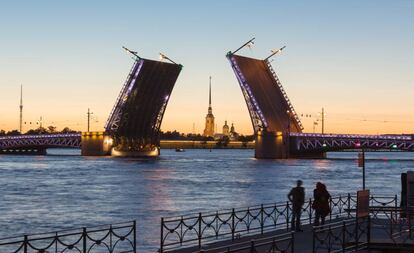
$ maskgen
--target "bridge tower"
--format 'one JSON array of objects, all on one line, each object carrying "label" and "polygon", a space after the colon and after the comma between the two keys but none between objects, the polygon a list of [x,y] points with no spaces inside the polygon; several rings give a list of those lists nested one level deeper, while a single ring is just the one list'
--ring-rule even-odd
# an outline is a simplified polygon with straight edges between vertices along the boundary
[{"label": "bridge tower", "polygon": [[252,46],[254,38],[253,38],[235,51],[227,53],[227,58],[229,61],[238,81],[248,108],[255,134],[255,157],[259,159],[274,159],[289,158],[290,143],[290,133],[302,133],[303,127],[278,77],[270,64],[269,58],[284,49],[284,47],[276,51],[272,51],[271,55],[263,60],[236,55],[239,50],[246,46]]}]

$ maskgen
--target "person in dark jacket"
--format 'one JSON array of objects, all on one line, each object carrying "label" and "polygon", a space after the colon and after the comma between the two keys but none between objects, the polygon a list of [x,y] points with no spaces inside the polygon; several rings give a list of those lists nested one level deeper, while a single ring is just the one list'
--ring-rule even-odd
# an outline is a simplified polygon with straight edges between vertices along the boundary
[{"label": "person in dark jacket", "polygon": [[325,221],[325,217],[330,213],[329,199],[330,201],[331,196],[327,190],[325,185],[320,182],[317,182],[316,187],[314,190],[314,200],[312,206],[312,207],[315,211],[315,215],[314,226],[324,225]]},{"label": "person in dark jacket", "polygon": [[301,180],[297,180],[297,186],[291,189],[291,190],[288,195],[288,199],[292,202],[292,213],[291,226],[292,230],[300,231],[301,233],[301,227],[300,220],[301,216],[302,208],[304,204],[305,192],[304,188],[302,186],[303,182]]}]

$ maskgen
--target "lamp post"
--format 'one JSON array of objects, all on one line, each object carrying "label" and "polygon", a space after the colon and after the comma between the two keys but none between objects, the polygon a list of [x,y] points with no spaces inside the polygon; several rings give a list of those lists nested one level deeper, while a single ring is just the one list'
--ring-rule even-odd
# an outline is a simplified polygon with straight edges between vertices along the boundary
[{"label": "lamp post", "polygon": [[159,53],[159,56],[161,61],[165,59],[166,60],[167,60],[174,64],[178,64],[176,62],[172,60],[164,54],[163,53]]},{"label": "lamp post", "polygon": [[89,111],[91,110],[88,108],[87,117],[87,132],[90,132],[90,122],[91,114],[92,114],[94,113]]},{"label": "lamp post", "polygon": [[362,167],[363,181],[363,190],[365,190],[365,151],[362,147],[362,152],[361,150],[358,154],[358,167]]},{"label": "lamp post", "polygon": [[286,158],[289,158],[290,140],[289,142],[290,138],[290,133],[291,129],[290,131],[291,117],[291,111],[289,110],[286,111],[288,117],[287,132],[287,138],[286,142],[287,146],[286,153]]}]

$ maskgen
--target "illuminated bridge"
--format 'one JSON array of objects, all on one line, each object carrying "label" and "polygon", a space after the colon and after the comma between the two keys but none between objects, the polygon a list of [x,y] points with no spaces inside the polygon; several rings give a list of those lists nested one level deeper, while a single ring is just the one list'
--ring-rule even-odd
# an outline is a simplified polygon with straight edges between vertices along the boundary
[{"label": "illuminated bridge", "polygon": [[113,138],[113,146],[111,154],[117,156],[155,156],[159,155],[160,139],[159,141],[160,128],[163,116],[175,83],[182,68],[182,65],[177,64],[164,55],[160,55],[172,62],[170,63],[145,59],[138,57],[135,52],[129,51],[136,56],[136,60],[119,95],[107,121],[105,127],[106,133]]},{"label": "illuminated bridge", "polygon": [[[414,139],[410,136],[378,135],[354,135],[332,134],[290,133],[290,147],[289,151],[293,156],[300,155],[306,157],[306,155],[312,156],[321,152],[364,149],[367,150],[374,150],[407,151],[414,152]],[[105,133],[93,132],[90,133],[53,134],[41,135],[27,135],[0,137],[0,153],[9,154],[23,154],[28,153],[41,154],[45,154],[45,149],[50,148],[81,148],[81,137],[90,136],[97,139]]]},{"label": "illuminated bridge", "polygon": [[159,138],[161,122],[172,91],[182,67],[163,54],[159,54],[165,61],[157,61],[141,58],[133,51],[123,48],[134,56],[135,61],[119,94],[105,126],[105,132],[87,132],[80,134],[61,134],[8,136],[0,138],[0,153],[22,153],[45,154],[47,148],[65,147],[76,148],[81,147],[83,155],[142,156],[158,156],[160,152],[160,142]]},{"label": "illuminated bridge", "polygon": [[[66,147],[82,149],[82,155],[146,156],[159,156],[160,143],[159,136],[161,122],[171,93],[182,67],[163,55],[169,62],[155,61],[141,58],[134,52],[127,50],[135,56],[135,61],[105,125],[105,132],[90,132],[74,134],[25,135],[0,137],[0,153],[24,153],[45,154],[46,148]],[[412,136],[380,135],[311,134],[302,132],[303,126],[278,77],[271,65],[268,57],[263,60],[246,57],[235,54],[241,49],[253,41],[252,39],[237,50],[228,53],[227,57],[238,81],[250,115],[255,135],[255,158],[282,158],[301,157],[320,158],[325,157],[326,152],[333,151],[365,149],[366,150],[387,150],[414,151],[414,141]],[[272,56],[284,48],[272,53]]]},{"label": "illuminated bridge", "polygon": [[76,133],[74,134],[56,134],[34,135],[28,135],[12,136],[0,137],[0,154],[46,154],[46,148],[81,148],[81,134]]},{"label": "illuminated bridge", "polygon": [[276,51],[272,51],[271,55],[263,60],[246,57],[235,54],[240,50],[245,47],[253,44],[254,38],[249,41],[233,52],[227,52],[227,57],[238,81],[248,109],[252,123],[255,135],[255,158],[262,158],[314,157],[312,158],[325,157],[326,152],[353,149],[385,150],[388,149],[393,150],[414,151],[414,143],[410,136],[372,135],[343,135],[323,134],[325,135],[302,133],[303,127],[298,116],[269,60],[273,56],[284,49],[284,47]]}]

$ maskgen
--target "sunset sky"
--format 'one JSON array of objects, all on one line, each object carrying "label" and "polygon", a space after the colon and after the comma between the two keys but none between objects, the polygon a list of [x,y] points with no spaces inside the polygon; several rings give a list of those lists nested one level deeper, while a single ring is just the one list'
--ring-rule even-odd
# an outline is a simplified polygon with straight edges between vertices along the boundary
[{"label": "sunset sky", "polygon": [[[208,105],[208,79],[212,75],[213,112],[220,130],[225,120],[234,123],[237,131],[246,134],[253,132],[247,109],[238,84],[225,55],[230,50],[234,50],[252,37],[257,37],[253,49],[243,49],[240,53],[249,57],[266,58],[273,48],[288,47],[271,62],[298,114],[311,114],[312,118],[302,118],[306,132],[311,132],[318,113],[324,106],[326,113],[326,132],[339,133],[414,133],[414,1],[231,1],[201,1],[3,1],[0,6],[0,129],[18,129],[20,84],[24,85],[24,122],[36,122],[41,115],[45,125],[54,125],[60,129],[66,126],[78,130],[86,130],[88,107],[93,113],[92,130],[101,130],[134,61],[122,49],[122,45],[135,50],[144,58],[157,59],[160,51],[184,66],[175,86],[163,120],[162,130],[177,130],[183,132],[192,132],[194,122],[196,132],[202,133]],[[31,127],[26,124],[24,132]],[[320,131],[320,124],[315,130]]]}]

